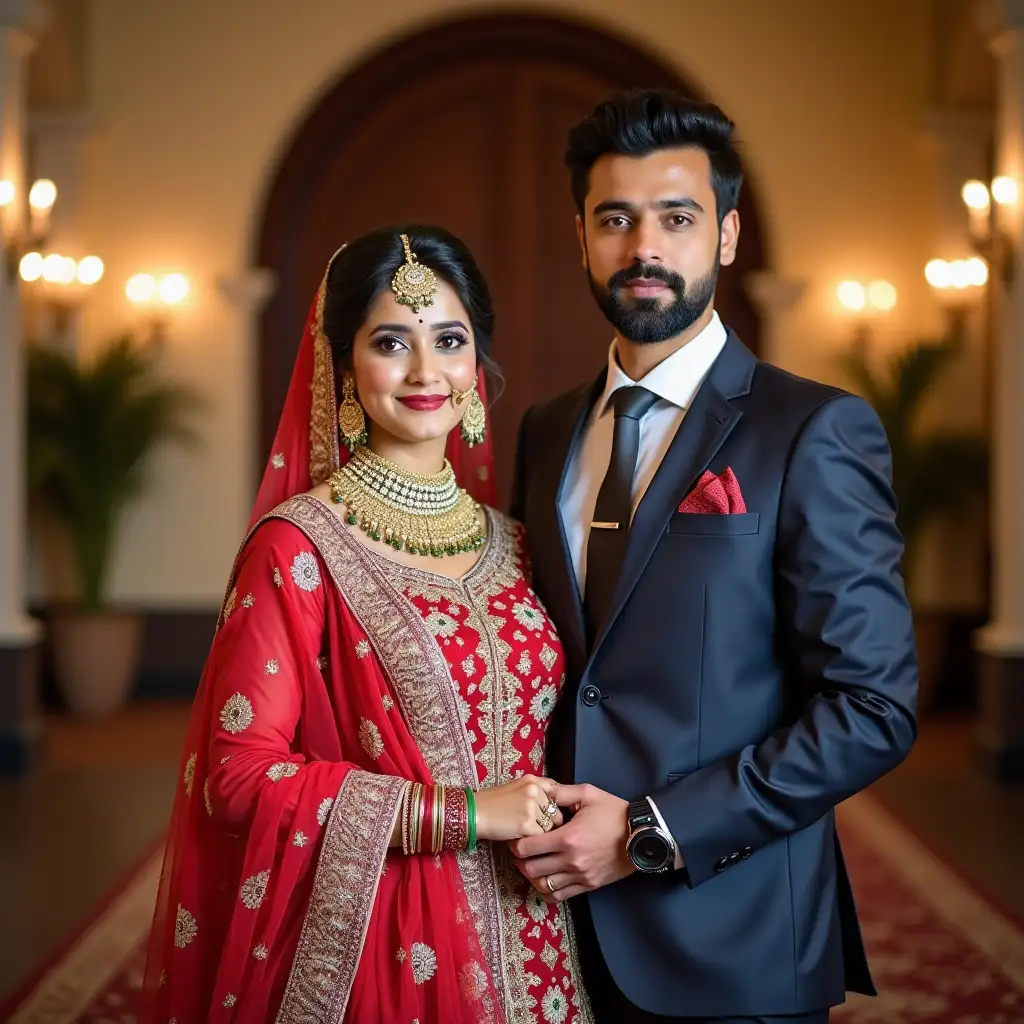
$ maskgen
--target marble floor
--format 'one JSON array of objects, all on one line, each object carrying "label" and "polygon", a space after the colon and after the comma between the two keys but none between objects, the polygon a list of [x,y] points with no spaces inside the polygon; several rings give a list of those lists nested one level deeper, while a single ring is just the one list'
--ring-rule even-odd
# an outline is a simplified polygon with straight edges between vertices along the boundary
[{"label": "marble floor", "polygon": [[[0,998],[68,934],[109,887],[160,835],[168,817],[188,713],[187,705],[154,701],[135,704],[110,720],[96,723],[78,722],[57,714],[47,719],[44,763],[35,776],[21,781],[0,780],[0,920]],[[908,761],[875,787],[884,802],[970,880],[1024,917],[1024,873],[1020,869],[1020,853],[1024,840],[1024,787],[1002,791],[978,775],[970,762],[970,720],[957,716],[932,719],[923,723],[920,740]]]}]

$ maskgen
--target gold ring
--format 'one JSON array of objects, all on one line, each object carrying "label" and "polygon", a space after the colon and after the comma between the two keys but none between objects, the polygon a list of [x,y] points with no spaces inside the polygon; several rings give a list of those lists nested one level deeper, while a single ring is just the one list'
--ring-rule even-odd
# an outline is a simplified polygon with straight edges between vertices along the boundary
[{"label": "gold ring", "polygon": [[539,817],[538,822],[541,826],[544,832],[550,831],[553,827],[553,820],[546,813],[542,813]]},{"label": "gold ring", "polygon": [[556,888],[553,883],[551,876],[546,876],[545,882],[550,894],[554,894],[556,892]]}]

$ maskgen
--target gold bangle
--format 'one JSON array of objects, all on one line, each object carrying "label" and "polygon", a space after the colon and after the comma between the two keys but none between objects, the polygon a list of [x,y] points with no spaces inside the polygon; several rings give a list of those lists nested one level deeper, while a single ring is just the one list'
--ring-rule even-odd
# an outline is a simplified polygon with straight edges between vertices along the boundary
[{"label": "gold bangle", "polygon": [[422,784],[415,783],[413,787],[413,804],[412,802],[410,849],[412,853],[418,853],[419,849],[420,829],[421,825],[423,808],[422,791]]},{"label": "gold bangle", "polygon": [[443,849],[444,824],[445,816],[446,791],[444,787],[437,786],[435,790],[435,816],[434,839],[434,854],[440,854]]}]

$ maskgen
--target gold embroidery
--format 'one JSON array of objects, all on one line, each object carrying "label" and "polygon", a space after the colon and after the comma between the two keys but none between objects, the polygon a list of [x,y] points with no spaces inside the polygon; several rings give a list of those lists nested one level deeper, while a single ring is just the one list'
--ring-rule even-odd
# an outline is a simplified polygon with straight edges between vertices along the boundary
[{"label": "gold embroidery", "polygon": [[401,946],[397,951],[395,955],[395,959],[399,962],[404,963],[407,957],[406,950]]},{"label": "gold embroidery", "polygon": [[254,948],[252,952],[253,958],[260,961],[266,961],[269,955],[269,950],[267,946],[261,943]]},{"label": "gold embroidery", "polygon": [[546,1024],[563,1024],[567,1017],[569,1009],[568,999],[562,990],[552,986],[548,990],[543,997],[541,1003],[541,1010]]},{"label": "gold embroidery", "polygon": [[198,932],[197,922],[193,915],[179,904],[176,917],[174,945],[178,948],[185,948],[194,940]]},{"label": "gold embroidery", "polygon": [[252,704],[243,694],[236,692],[225,704],[220,713],[220,720],[224,729],[230,733],[235,734],[242,732],[250,726],[254,719]]},{"label": "gold embroidery", "polygon": [[384,744],[377,726],[366,718],[361,720],[358,732],[360,744],[369,756],[374,759],[379,758],[384,752]]},{"label": "gold embroidery", "polygon": [[274,469],[279,470],[285,468],[286,463],[284,453],[274,453],[271,458],[271,463]]},{"label": "gold embroidery", "polygon": [[389,711],[394,707],[394,701],[387,693],[382,696],[382,704],[385,709]]},{"label": "gold embroidery", "polygon": [[381,867],[387,854],[395,815],[407,781],[352,769],[345,777],[338,794],[339,813],[331,816],[324,838],[308,908],[278,1018],[291,1024],[343,1019],[376,897]]},{"label": "gold embroidery", "polygon": [[251,910],[259,909],[266,894],[270,873],[267,869],[245,879],[240,890],[240,900],[245,907]]},{"label": "gold embroidery", "polygon": [[370,644],[365,638],[356,643],[355,650],[358,659],[362,659],[369,655],[372,649]]},{"label": "gold embroidery", "polygon": [[273,580],[276,587],[281,588],[284,584],[283,576],[279,567],[275,567],[273,571]]},{"label": "gold embroidery", "polygon": [[226,1008],[232,1008],[237,1004],[237,999],[234,994],[229,992],[225,997],[222,1004]]},{"label": "gold embroidery", "polygon": [[436,955],[432,948],[425,943],[417,942],[412,945],[410,953],[410,960],[415,984],[420,985],[434,977],[437,969],[437,962]]},{"label": "gold embroidery", "polygon": [[546,642],[543,646],[539,656],[542,663],[547,671],[550,672],[557,660],[558,656],[555,650],[554,651]]},{"label": "gold embroidery", "polygon": [[191,796],[193,785],[197,758],[197,754],[194,752],[189,755],[184,768],[183,781],[187,795]]},{"label": "gold embroidery", "polygon": [[225,623],[232,613],[235,607],[237,599],[237,589],[232,587],[224,607],[222,619]]},{"label": "gold embroidery", "polygon": [[272,765],[267,769],[266,776],[275,783],[287,777],[293,777],[299,772],[300,766],[292,762],[280,762]]},{"label": "gold embroidery", "polygon": [[340,464],[336,418],[337,399],[333,371],[333,363],[330,345],[323,328],[323,315],[326,298],[328,277],[333,256],[322,278],[316,301],[316,311],[311,325],[314,359],[313,378],[311,382],[312,398],[310,422],[310,469],[311,484],[315,486],[325,481]]},{"label": "gold embroidery", "polygon": [[203,790],[204,802],[207,813],[209,817],[213,818],[213,809],[210,791],[210,780],[208,777],[204,782]]},{"label": "gold embroidery", "polygon": [[294,846],[299,847],[303,847],[308,844],[308,839],[302,831],[296,831],[292,841]]},{"label": "gold embroidery", "polygon": [[278,674],[280,667],[279,663],[277,659],[269,659],[265,665],[265,674],[270,675],[274,675]]},{"label": "gold embroidery", "polygon": [[248,609],[253,607],[255,603],[254,595],[251,592],[246,594],[241,603],[243,607]]}]

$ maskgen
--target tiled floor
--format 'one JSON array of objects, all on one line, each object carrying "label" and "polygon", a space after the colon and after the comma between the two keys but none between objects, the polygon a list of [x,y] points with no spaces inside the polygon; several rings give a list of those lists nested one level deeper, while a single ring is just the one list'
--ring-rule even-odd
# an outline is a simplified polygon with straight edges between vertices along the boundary
[{"label": "tiled floor", "polygon": [[[84,723],[57,716],[48,721],[46,763],[36,776],[20,782],[0,781],[0,920],[0,997],[72,930],[104,892],[161,832],[168,816],[188,714],[188,706],[156,703],[135,705],[106,723]],[[1024,873],[1018,868],[1024,839],[1024,789],[999,790],[974,773],[969,761],[969,720],[951,718],[925,722],[918,745],[904,766],[878,784],[877,792],[894,811],[978,885],[1024,916]]]}]

